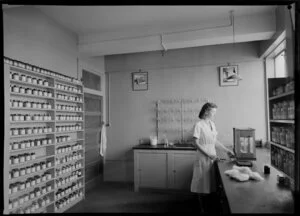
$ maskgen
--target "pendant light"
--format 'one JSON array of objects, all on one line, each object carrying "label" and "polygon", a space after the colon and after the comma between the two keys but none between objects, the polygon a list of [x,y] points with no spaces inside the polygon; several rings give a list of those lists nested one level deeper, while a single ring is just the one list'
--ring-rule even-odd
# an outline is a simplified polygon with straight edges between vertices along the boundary
[{"label": "pendant light", "polygon": [[[226,78],[226,80],[242,80],[242,79],[237,73],[237,71],[235,71],[235,67],[233,67],[233,72],[234,74]],[[235,42],[235,30],[234,26],[235,28],[234,23],[235,25],[234,21],[234,17],[233,13],[234,11],[232,10],[230,11],[231,15],[232,24],[233,28],[232,27],[233,31],[233,50],[234,52]]]}]

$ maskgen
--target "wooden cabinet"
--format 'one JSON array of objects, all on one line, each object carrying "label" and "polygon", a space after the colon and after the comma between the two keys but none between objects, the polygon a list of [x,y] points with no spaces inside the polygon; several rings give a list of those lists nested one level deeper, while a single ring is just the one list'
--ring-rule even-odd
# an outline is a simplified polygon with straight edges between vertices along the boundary
[{"label": "wooden cabinet", "polygon": [[193,172],[193,164],[195,160],[195,152],[193,151],[173,151],[173,152],[169,154],[169,177],[170,175],[169,187],[175,189],[186,190],[190,190],[190,188]]},{"label": "wooden cabinet", "polygon": [[135,191],[138,191],[140,187],[147,188],[151,188],[172,189],[189,191],[192,178],[193,168],[193,163],[195,159],[196,151],[184,150],[150,150],[134,149],[134,179]]},{"label": "wooden cabinet", "polygon": [[139,152],[137,155],[137,162],[138,160],[137,169],[137,181],[139,182],[139,186],[141,187],[158,188],[167,188],[168,183],[167,168],[167,159],[168,155],[167,152],[163,152],[158,151],[154,152]]},{"label": "wooden cabinet", "polygon": [[295,165],[295,120],[295,111],[294,88],[294,81],[290,78],[268,78],[268,92],[269,120],[268,124],[269,130],[269,142],[271,145],[271,165],[283,173],[290,178],[292,184],[292,188],[294,188],[295,172],[294,163]]}]

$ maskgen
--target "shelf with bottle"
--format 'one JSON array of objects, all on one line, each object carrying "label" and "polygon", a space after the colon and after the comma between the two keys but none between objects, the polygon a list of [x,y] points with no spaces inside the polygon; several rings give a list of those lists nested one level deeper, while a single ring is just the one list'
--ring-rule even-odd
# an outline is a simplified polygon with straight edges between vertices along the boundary
[{"label": "shelf with bottle", "polygon": [[40,207],[36,213],[43,213],[41,214],[46,213],[47,213],[47,208],[55,203],[53,202],[55,201],[50,201],[50,203],[49,203],[44,206],[41,207],[41,209]]},{"label": "shelf with bottle", "polygon": [[83,111],[82,104],[80,105],[82,106],[74,106],[62,104],[56,104],[56,110],[62,112],[60,111],[75,112],[81,112]]},{"label": "shelf with bottle", "polygon": [[24,73],[10,71],[10,82],[11,82],[23,85],[27,85],[35,87],[40,87],[44,88],[53,89],[54,87],[50,85],[50,83],[52,84],[47,77],[40,77],[29,75],[28,76],[27,71],[23,71],[27,73],[26,74]]},{"label": "shelf with bottle", "polygon": [[[46,190],[48,191],[44,194],[36,197],[35,194],[23,194],[25,195],[20,198],[17,198],[9,201],[9,211],[12,212],[16,211],[19,209],[23,210],[24,209],[23,213],[35,213],[41,208],[51,205],[51,197],[53,196],[49,195],[54,192],[54,189],[52,187],[51,190]],[[35,205],[38,203],[40,205]],[[17,213],[21,213],[23,212],[19,212]]]},{"label": "shelf with bottle", "polygon": [[56,149],[66,145],[68,145],[72,143],[76,144],[75,143],[81,147],[79,147],[81,151],[82,148],[83,150],[83,144],[79,144],[85,139],[74,139],[66,142],[62,142],[56,143],[57,145],[55,147]]},{"label": "shelf with bottle", "polygon": [[[293,78],[289,77],[285,78],[282,78],[280,83],[276,84],[274,87],[272,84],[271,90],[273,90],[269,92],[269,99],[271,100],[287,96],[293,94],[294,94],[295,85],[294,82]],[[276,80],[281,80],[279,79],[278,79]]]},{"label": "shelf with bottle", "polygon": [[[51,74],[46,74],[46,70],[39,68],[39,67],[24,63],[20,62],[21,65],[23,64],[23,66],[21,66],[10,64],[8,63],[10,71],[10,72],[14,73],[29,74],[35,78],[44,78],[53,79],[55,78],[49,75]],[[11,75],[10,78],[12,78]],[[30,79],[29,81],[31,82]]]},{"label": "shelf with bottle", "polygon": [[54,110],[51,104],[47,102],[40,102],[29,100],[17,100],[11,99],[10,102],[10,109],[15,110],[30,110],[37,111],[35,110],[46,111],[52,111]]},{"label": "shelf with bottle", "polygon": [[78,194],[72,194],[72,196],[70,198],[70,202],[68,204],[64,204],[59,201],[56,201],[55,204],[55,212],[57,213],[61,213],[65,211],[75,205],[82,200],[83,196],[83,190],[82,192],[77,195]]},{"label": "shelf with bottle", "polygon": [[53,97],[49,97],[34,95],[27,95],[19,93],[16,93],[12,92],[11,94],[12,96],[23,97],[29,97],[43,99],[53,100],[55,98]]},{"label": "shelf with bottle", "polygon": [[66,125],[65,124],[61,125],[56,125],[56,132],[67,132],[78,131],[83,130],[83,128],[82,124],[70,124]]},{"label": "shelf with bottle", "polygon": [[22,149],[22,148],[16,150],[12,150],[11,149],[10,154],[15,154],[21,152],[26,152],[32,150],[36,150],[41,148],[50,147],[55,147],[55,144],[44,144],[46,145],[42,145],[26,148]]},{"label": "shelf with bottle", "polygon": [[40,135],[46,135],[53,134],[55,133],[53,129],[54,128],[48,127],[27,127],[23,128],[19,127],[20,128],[11,128],[10,131],[10,138],[17,138],[30,137]]},{"label": "shelf with bottle", "polygon": [[53,92],[42,89],[44,88],[37,89],[39,88],[31,88],[27,87],[27,88],[21,85],[10,85],[10,94],[12,95],[26,97],[30,97],[46,99],[54,99],[54,95]]},{"label": "shelf with bottle", "polygon": [[75,85],[80,85],[83,83],[78,79],[74,78],[64,75],[57,73],[47,69],[41,68],[37,66],[26,63],[16,60],[10,58],[4,57],[4,63],[10,65],[10,69],[12,69],[18,71],[25,71],[33,74],[50,78],[57,80],[59,80]]},{"label": "shelf with bottle", "polygon": [[292,153],[274,145],[271,145],[271,165],[275,167],[277,169],[285,174],[292,179],[294,179],[294,174],[295,162],[294,164],[295,155]]},{"label": "shelf with bottle", "polygon": [[271,126],[271,143],[274,143],[287,149],[294,152],[295,144],[295,133],[294,126],[286,127]]},{"label": "shelf with bottle", "polygon": [[272,116],[271,120],[294,120],[295,116],[295,104],[294,100],[285,100],[285,101],[274,103],[271,106],[273,107],[270,107]]},{"label": "shelf with bottle", "polygon": [[56,83],[55,82],[54,87],[56,90],[57,91],[70,94],[75,95],[83,95],[82,91],[83,90],[77,87],[67,85],[63,85],[58,83]]},{"label": "shelf with bottle", "polygon": [[289,96],[294,95],[295,91],[293,89],[293,91],[282,93],[282,94],[270,97],[269,100],[273,100],[286,97],[287,96]]},{"label": "shelf with bottle", "polygon": [[62,187],[66,187],[72,184],[73,182],[77,182],[83,180],[84,176],[79,177],[76,175],[71,174],[71,175],[64,178],[56,179],[55,182],[55,191],[56,193],[58,189],[59,190]]},{"label": "shelf with bottle", "polygon": [[[43,165],[47,163],[44,161],[33,165],[18,169],[19,168],[12,169],[9,173],[9,182],[13,183],[14,182],[25,180],[26,180],[36,175],[41,175],[43,179],[44,178],[47,177],[48,179],[48,172],[53,171],[54,167],[54,164],[51,164],[53,165],[49,167]],[[38,169],[38,166],[43,167],[43,170],[42,168]]]},{"label": "shelf with bottle", "polygon": [[39,138],[41,139],[25,140],[18,141],[12,142],[10,142],[9,147],[10,154],[14,154],[15,153],[24,151],[33,150],[54,145],[52,139],[50,138]]},{"label": "shelf with bottle", "polygon": [[78,152],[74,153],[72,152],[64,156],[57,156],[56,159],[55,164],[57,169],[58,168],[62,168],[63,166],[67,166],[71,165],[69,166],[75,165],[81,161],[79,160],[84,160],[83,155]]},{"label": "shelf with bottle", "polygon": [[10,114],[10,122],[11,124],[16,123],[39,123],[50,122],[54,122],[54,120],[50,114],[45,114],[47,113],[42,114],[22,113],[24,114],[17,113],[14,113]]},{"label": "shelf with bottle", "polygon": [[[26,153],[21,155],[17,157],[18,156],[11,156],[9,160],[10,162],[9,167],[12,169],[18,167],[20,168],[21,167],[35,163],[40,162],[44,160],[46,160],[50,158],[54,158],[55,156],[56,155],[51,155],[39,157],[37,157],[33,159],[32,155],[36,154],[33,152],[31,153]],[[22,157],[26,158],[26,161],[22,162],[20,162],[20,158]],[[30,156],[28,155],[31,154]],[[28,159],[30,160],[27,160]]]},{"label": "shelf with bottle", "polygon": [[75,173],[76,173],[76,175],[80,177],[83,176],[83,170],[82,172],[83,167],[84,166],[82,166],[78,168],[77,169],[75,165],[75,169],[69,171],[64,173],[55,173],[55,179],[63,178],[70,175],[70,174]]},{"label": "shelf with bottle", "polygon": [[290,152],[294,154],[296,152],[294,150],[281,145],[277,143],[271,142],[270,143],[270,144],[282,149],[283,149]]},{"label": "shelf with bottle", "polygon": [[58,164],[56,164],[56,171],[57,177],[66,173],[71,172],[69,171],[74,171],[83,167],[83,159],[85,158],[81,157],[80,159],[76,160],[72,160],[64,163]]},{"label": "shelf with bottle", "polygon": [[[37,176],[34,176],[30,179],[25,182],[19,182],[11,183],[9,187],[9,198],[15,198],[20,196],[24,194],[25,193],[30,193],[34,191],[42,186],[44,186],[51,181],[55,180],[54,179],[51,175],[50,178],[45,178],[45,181],[41,176],[35,175]],[[39,196],[42,194],[38,193],[37,196]],[[33,184],[33,179],[36,182],[34,183]]]},{"label": "shelf with bottle", "polygon": [[59,77],[54,77],[56,83],[64,84],[65,85],[76,86],[80,86],[80,87],[82,86],[82,82],[78,79],[72,78],[73,80],[77,80],[73,82],[69,80],[63,79]]},{"label": "shelf with bottle", "polygon": [[77,143],[76,143],[72,145],[60,146],[58,146],[55,151],[56,155],[57,158],[62,157],[68,154],[70,154],[74,152],[77,152],[82,150],[82,145]]},{"label": "shelf with bottle", "polygon": [[59,200],[63,199],[75,191],[82,189],[82,185],[83,185],[81,181],[77,182],[73,182],[71,185],[64,187],[58,188],[58,189],[55,193],[55,200],[59,201]]},{"label": "shelf with bottle", "polygon": [[83,102],[83,98],[81,97],[69,95],[62,94],[56,93],[56,97],[55,97],[57,101],[60,101],[68,103],[73,103],[71,104],[77,103],[82,104]]}]

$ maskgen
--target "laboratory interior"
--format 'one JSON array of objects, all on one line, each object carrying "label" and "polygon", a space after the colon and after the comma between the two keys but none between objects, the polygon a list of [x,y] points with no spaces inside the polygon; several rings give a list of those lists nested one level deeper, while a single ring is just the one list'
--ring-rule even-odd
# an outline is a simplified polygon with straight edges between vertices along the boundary
[{"label": "laboratory interior", "polygon": [[297,87],[299,76],[299,3],[295,0],[276,5],[66,5],[2,4],[3,26],[3,105],[4,109],[3,146],[3,214],[64,213],[195,213],[199,214],[270,213],[297,213],[296,203],[299,196],[299,147],[297,143],[299,131]]}]

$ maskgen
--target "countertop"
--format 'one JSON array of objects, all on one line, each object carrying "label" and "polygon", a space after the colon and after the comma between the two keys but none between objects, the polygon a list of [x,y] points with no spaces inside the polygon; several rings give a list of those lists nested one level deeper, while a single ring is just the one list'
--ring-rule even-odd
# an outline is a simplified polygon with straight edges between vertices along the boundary
[{"label": "countertop", "polygon": [[165,146],[164,144],[158,144],[155,146],[153,146],[149,144],[141,144],[133,147],[133,149],[147,150],[195,150],[196,152],[196,147],[195,147],[191,145],[184,144],[180,145],[181,144]]},{"label": "countertop", "polygon": [[[226,195],[231,213],[294,213],[294,203],[293,196],[291,190],[281,187],[277,185],[277,174],[282,174],[270,165],[270,150],[263,148],[256,148],[256,152],[257,160],[253,161],[253,165],[250,169],[259,173],[265,180],[261,181],[250,180],[245,182],[238,182],[228,176],[224,174],[224,171],[231,169],[235,163],[231,161],[221,161],[217,163],[217,170],[219,171],[224,190]],[[270,168],[270,174],[264,174],[263,170],[266,163]]]}]

